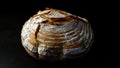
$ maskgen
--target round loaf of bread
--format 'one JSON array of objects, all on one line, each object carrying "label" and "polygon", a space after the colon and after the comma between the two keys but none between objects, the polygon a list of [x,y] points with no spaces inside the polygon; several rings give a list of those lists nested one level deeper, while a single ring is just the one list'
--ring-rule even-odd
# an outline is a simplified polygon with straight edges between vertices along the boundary
[{"label": "round loaf of bread", "polygon": [[30,20],[27,20],[23,26],[21,33],[21,37],[22,43],[23,46],[30,55],[37,59],[54,60],[58,60],[69,59],[79,57],[84,54],[88,51],[92,43],[93,35],[93,33],[90,25],[88,21],[84,18],[82,18],[78,16],[71,14],[67,12],[55,9],[47,9],[43,11],[40,11],[29,19]]}]

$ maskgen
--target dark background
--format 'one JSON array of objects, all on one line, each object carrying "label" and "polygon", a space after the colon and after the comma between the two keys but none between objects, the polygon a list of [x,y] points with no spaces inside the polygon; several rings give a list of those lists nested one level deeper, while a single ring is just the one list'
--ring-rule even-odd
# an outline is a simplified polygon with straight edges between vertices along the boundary
[{"label": "dark background", "polygon": [[[43,68],[47,67],[52,68],[56,68],[61,67],[59,68],[68,67],[72,67],[70,68],[76,67],[80,68],[81,67],[93,67],[91,68],[106,67],[111,63],[111,55],[112,51],[108,51],[111,49],[109,47],[110,45],[106,43],[107,39],[106,38],[107,35],[105,34],[106,30],[106,24],[108,24],[108,23],[103,21],[105,21],[105,10],[103,9],[107,9],[104,5],[104,1],[100,1],[96,0],[97,1],[88,0],[90,1],[80,0],[69,0],[65,2],[65,0],[32,0],[24,1],[18,0],[14,1],[10,0],[9,1],[5,0],[3,1],[1,0],[0,5],[0,68]],[[22,46],[20,37],[21,31],[21,29],[25,21],[29,19],[29,17],[33,16],[35,14],[40,10],[44,10],[47,7],[63,10],[69,12],[73,14],[78,15],[87,19],[90,23],[94,32],[94,36],[95,38],[93,44],[90,51],[82,58],[75,59],[70,61],[62,61],[54,62],[40,61],[36,60],[27,54],[27,53]]]}]

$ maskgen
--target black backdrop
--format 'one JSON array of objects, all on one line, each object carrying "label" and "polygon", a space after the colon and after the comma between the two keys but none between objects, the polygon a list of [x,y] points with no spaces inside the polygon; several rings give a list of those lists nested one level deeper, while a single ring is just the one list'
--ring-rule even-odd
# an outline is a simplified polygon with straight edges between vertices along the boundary
[{"label": "black backdrop", "polygon": [[[104,11],[102,8],[104,7],[102,3],[104,3],[96,0],[97,1],[88,0],[90,1],[76,0],[69,0],[65,2],[65,0],[33,0],[23,1],[19,0],[13,1],[12,0],[6,1],[7,0],[3,1],[1,0],[0,5],[0,68],[40,68],[49,67],[53,68],[62,67],[60,68],[67,67],[72,67],[70,68],[77,67],[96,67],[96,68],[100,67],[104,67],[104,65],[107,65],[110,60],[109,59],[110,55],[108,55],[112,52],[108,52],[108,44],[106,44],[106,40],[103,32],[105,27],[105,23],[102,21],[106,20],[104,18]],[[40,10],[44,10],[47,7],[63,10],[69,12],[73,14],[78,15],[87,19],[88,19],[91,24],[93,31],[94,31],[95,39],[91,48],[91,49],[83,58],[79,58],[71,61],[57,62],[52,62],[40,61],[36,60],[27,54],[23,47],[22,46],[20,38],[20,35],[22,26],[27,19],[29,19],[29,17],[35,14]]]}]

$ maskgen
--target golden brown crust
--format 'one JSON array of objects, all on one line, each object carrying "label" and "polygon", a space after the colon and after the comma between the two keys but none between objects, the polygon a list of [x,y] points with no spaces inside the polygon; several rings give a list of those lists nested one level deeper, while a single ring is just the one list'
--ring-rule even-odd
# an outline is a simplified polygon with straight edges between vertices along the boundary
[{"label": "golden brown crust", "polygon": [[[28,20],[23,27],[21,37],[22,43],[24,43],[23,45],[27,51],[30,55],[39,59],[47,59],[49,58],[54,59],[52,58],[61,59],[66,58],[73,57],[81,55],[81,54],[86,52],[90,47],[91,41],[92,43],[93,33],[91,27],[88,21],[83,18],[76,16],[60,10],[48,8],[46,10],[35,15]],[[58,16],[56,15],[58,12]],[[27,34],[28,31],[29,34]],[[37,55],[35,54],[36,52],[37,54]],[[50,11],[45,11],[48,10]],[[24,33],[25,31],[26,33]],[[34,25],[35,24],[37,25]]]},{"label": "golden brown crust", "polygon": [[37,42],[36,43],[35,34],[33,33],[30,34],[30,39],[28,41],[34,46],[35,46]]}]

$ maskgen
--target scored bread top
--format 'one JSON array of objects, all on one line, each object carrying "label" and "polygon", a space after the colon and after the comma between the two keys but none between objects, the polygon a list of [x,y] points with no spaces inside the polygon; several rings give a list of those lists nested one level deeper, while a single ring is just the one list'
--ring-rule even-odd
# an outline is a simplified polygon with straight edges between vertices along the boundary
[{"label": "scored bread top", "polygon": [[73,18],[74,18],[72,14],[59,10],[55,9],[47,8],[47,9],[43,11],[39,11],[36,15],[32,16],[35,17],[39,16],[43,19],[45,20],[43,21],[41,22],[43,23],[55,25],[59,25],[66,24],[73,20]]}]

